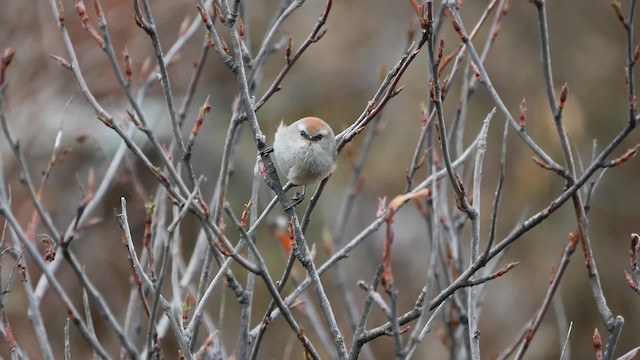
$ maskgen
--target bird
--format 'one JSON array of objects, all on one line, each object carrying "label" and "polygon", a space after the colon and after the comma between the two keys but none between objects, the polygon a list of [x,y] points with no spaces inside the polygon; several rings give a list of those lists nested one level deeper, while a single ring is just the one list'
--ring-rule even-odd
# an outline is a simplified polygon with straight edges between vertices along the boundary
[{"label": "bird", "polygon": [[306,187],[327,177],[336,170],[337,147],[334,132],[326,122],[317,117],[310,116],[298,120],[288,126],[281,122],[276,131],[273,146],[276,165],[285,177],[294,185],[303,185],[303,190],[300,201],[304,198]]}]

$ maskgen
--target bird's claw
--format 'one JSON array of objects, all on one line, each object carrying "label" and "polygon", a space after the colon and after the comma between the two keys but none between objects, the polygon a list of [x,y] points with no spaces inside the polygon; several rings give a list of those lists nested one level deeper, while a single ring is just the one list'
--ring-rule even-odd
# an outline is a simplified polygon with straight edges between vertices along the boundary
[{"label": "bird's claw", "polygon": [[274,151],[273,147],[270,146],[263,149],[263,150],[259,152],[259,155],[263,156],[267,156],[268,155]]},{"label": "bird's claw", "polygon": [[295,207],[301,203],[304,199],[304,193],[296,192],[292,198],[291,197],[292,207]]}]

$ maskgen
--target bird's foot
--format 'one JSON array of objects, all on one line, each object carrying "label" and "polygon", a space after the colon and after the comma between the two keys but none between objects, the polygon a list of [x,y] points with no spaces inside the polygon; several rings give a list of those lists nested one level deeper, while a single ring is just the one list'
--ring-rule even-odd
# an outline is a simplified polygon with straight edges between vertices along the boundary
[{"label": "bird's foot", "polygon": [[259,152],[259,155],[266,156],[270,154],[270,153],[274,151],[273,147],[270,146],[263,149],[263,150]]},{"label": "bird's foot", "polygon": [[292,207],[296,207],[298,205],[303,201],[305,196],[304,191],[302,193],[298,192],[296,192],[292,198],[291,197]]}]

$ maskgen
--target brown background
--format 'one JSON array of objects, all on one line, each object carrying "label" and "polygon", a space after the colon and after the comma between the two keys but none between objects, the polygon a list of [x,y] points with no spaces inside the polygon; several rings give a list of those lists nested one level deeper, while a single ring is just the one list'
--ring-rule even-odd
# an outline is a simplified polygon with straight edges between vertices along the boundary
[{"label": "brown background", "polygon": [[[96,120],[69,71],[62,70],[47,54],[66,55],[48,2],[0,0],[0,47],[16,47],[17,53],[8,75],[8,116],[36,180],[48,161],[57,130],[64,121],[63,144],[74,151],[54,169],[45,194],[45,202],[59,226],[65,229],[82,197],[77,178],[85,179],[91,166],[99,177],[104,173],[106,161],[116,150],[120,139]],[[355,0],[334,2],[325,37],[307,51],[284,81],[283,87],[258,114],[264,134],[272,134],[281,119],[287,122],[312,114],[326,119],[338,133],[359,116],[377,87],[380,66],[392,67],[405,47],[408,26],[418,24],[409,1]],[[548,10],[554,75],[557,89],[566,81],[571,89],[564,117],[575,154],[588,164],[594,139],[601,149],[627,122],[627,103],[624,79],[625,33],[607,1],[549,1]],[[566,206],[511,246],[503,262],[521,261],[519,268],[487,286],[480,325],[483,356],[492,358],[510,344],[540,304],[575,220],[571,207]],[[640,300],[625,283],[630,233],[640,231],[638,210],[640,162],[636,159],[607,173],[596,191],[591,212],[591,240],[610,309],[626,318],[617,355],[640,344]],[[525,1],[514,1],[487,62],[487,72],[512,114],[517,115],[521,99],[528,99],[528,128],[533,138],[559,162],[562,158],[544,91],[535,7]],[[407,88],[384,109],[383,120],[386,126],[375,143],[365,170],[366,182],[350,221],[347,240],[375,218],[376,198],[401,194],[420,126],[420,105],[427,97],[427,54],[425,48],[399,83]],[[131,187],[130,171],[123,171],[96,215],[103,221],[83,234],[74,249],[120,319],[124,317],[130,269],[111,213],[121,195],[128,196],[135,235],[142,237],[141,195]],[[563,189],[563,180],[531,162],[531,151],[511,132],[504,195],[499,217],[498,240],[506,236],[524,214],[533,214],[545,206]],[[194,157],[195,171],[208,177],[204,192],[212,194],[235,91],[235,79],[214,53],[210,54],[187,121],[191,125],[197,108],[209,94],[214,108],[200,135]],[[416,210],[410,205],[397,215],[393,260],[402,311],[409,310],[422,286],[428,260],[426,229]],[[580,252],[576,253],[559,290],[569,320],[574,322],[571,337],[572,359],[592,358],[591,337],[595,327],[606,334],[596,310]],[[118,115],[127,107],[103,53],[80,27],[71,1],[65,1],[68,27],[90,89],[109,111]],[[147,37],[133,23],[129,1],[103,1],[117,53],[127,46],[134,61],[134,77],[152,49]],[[320,243],[324,228],[331,231],[351,168],[343,155],[315,215],[309,239]],[[369,281],[382,252],[383,234],[376,234],[352,254],[343,267],[360,306],[365,295],[354,285],[358,279]],[[180,23],[197,15],[193,1],[153,1],[152,5],[165,52],[176,38]],[[488,232],[488,218],[497,178],[503,117],[498,114],[492,122],[483,186],[483,242]],[[21,287],[14,284],[8,302],[9,317],[19,344],[34,358],[39,358]],[[229,196],[237,208],[248,199],[255,150],[248,132],[244,133]],[[562,344],[554,310],[550,310],[531,346],[528,359],[558,358]],[[307,1],[284,25],[278,36],[291,35],[295,47],[304,40],[322,10],[322,1]],[[5,172],[12,189],[14,210],[26,225],[33,209],[17,179],[17,167],[4,138],[0,142]],[[181,60],[169,69],[175,97],[181,101],[204,30],[200,31],[181,52]],[[247,1],[249,41],[253,52],[277,6],[277,1]],[[41,305],[56,355],[62,355],[62,334],[66,312],[58,299],[49,292]],[[143,105],[165,143],[170,141],[168,117],[159,87],[155,85]],[[279,359],[291,332],[279,319],[268,332],[261,358]],[[478,89],[470,107],[467,136],[470,140],[493,105],[485,89]],[[237,334],[236,301],[228,292],[221,335],[228,351],[232,351]],[[267,231],[260,244],[275,274],[283,267],[283,255]],[[420,346],[421,358],[443,358],[443,349],[435,329]],[[258,95],[263,93],[281,68],[284,59],[278,54],[270,57]],[[341,300],[332,287],[333,271],[323,277],[344,331],[348,327]],[[462,13],[469,30],[488,1],[466,1]],[[117,354],[117,339],[94,315],[100,338],[110,353]],[[380,360],[393,357],[393,340],[381,337],[372,346]],[[79,301],[80,290],[70,270],[64,267],[58,273],[69,292]],[[72,354],[77,358],[86,358],[86,344],[72,327]],[[459,41],[448,22],[444,27],[445,54],[458,47]],[[455,84],[445,107],[447,121],[452,118],[459,94]],[[260,285],[254,318],[262,314],[267,298]],[[620,154],[640,140],[636,131],[614,154]],[[136,173],[147,186],[146,195],[153,193],[149,175],[143,170]],[[383,322],[382,313],[376,309],[370,324]],[[193,232],[186,228],[184,243],[193,244]],[[221,299],[218,294],[210,308],[216,314]],[[8,357],[8,346],[1,340],[0,355]],[[173,341],[167,341],[166,356],[172,358]],[[12,262],[3,261],[3,280]],[[487,33],[482,31],[475,44],[480,47]],[[77,135],[89,135],[85,143],[76,142]],[[321,246],[316,261],[327,258]],[[137,167],[129,156],[128,167]],[[39,273],[31,266],[33,280]]]}]

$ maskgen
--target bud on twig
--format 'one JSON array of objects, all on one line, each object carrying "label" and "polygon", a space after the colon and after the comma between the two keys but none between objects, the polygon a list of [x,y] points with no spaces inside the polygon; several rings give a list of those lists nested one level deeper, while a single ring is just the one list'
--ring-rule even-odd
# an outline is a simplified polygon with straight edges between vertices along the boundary
[{"label": "bud on twig", "polygon": [[325,29],[320,32],[313,38],[312,42],[317,42],[326,34],[327,30],[328,29]]},{"label": "bud on twig", "polygon": [[128,116],[128,120],[130,120],[138,129],[142,129],[142,125],[135,115],[130,111],[128,109],[126,112]]},{"label": "bud on twig", "polygon": [[617,0],[612,0],[611,5],[611,6],[614,10],[619,20],[622,24],[622,25],[626,27],[627,23],[624,15],[622,11],[621,3]]},{"label": "bud on twig", "polygon": [[452,19],[452,25],[454,29],[454,31],[456,31],[461,38],[464,38],[464,34],[462,31],[461,27],[458,22],[454,19]]},{"label": "bud on twig", "polygon": [[291,54],[292,42],[292,38],[293,37],[289,36],[287,46],[285,50],[285,61],[289,64],[291,60]]},{"label": "bud on twig", "polygon": [[414,9],[419,17],[421,14],[421,9],[420,11],[421,5],[418,4],[417,0],[411,0],[411,4]]},{"label": "bud on twig", "polygon": [[246,226],[249,215],[250,210],[253,204],[253,200],[252,199],[248,199],[250,200],[244,205],[242,214],[240,219],[240,223],[243,227]]},{"label": "bud on twig", "polygon": [[16,52],[15,48],[9,48],[5,49],[1,59],[0,60],[0,67],[3,71],[4,70],[9,66],[14,57]]},{"label": "bud on twig", "polygon": [[215,13],[218,17],[218,18],[222,24],[226,24],[226,19],[222,11],[218,5],[217,3],[215,4],[214,5],[214,15]]},{"label": "bud on twig", "polygon": [[48,56],[55,60],[61,66],[62,66],[67,69],[70,70],[72,69],[72,65],[65,59],[62,57],[56,55],[50,54]]},{"label": "bud on twig", "polygon": [[221,38],[220,40],[222,44],[223,50],[226,54],[227,53],[229,52],[229,48],[227,44],[224,39]]},{"label": "bud on twig", "polygon": [[99,0],[93,0],[94,11],[96,12],[96,16],[99,18],[101,18],[103,17],[103,13],[102,8],[99,2]]},{"label": "bud on twig", "polygon": [[127,47],[126,46],[123,52],[125,69],[125,78],[128,84],[131,82],[132,74],[131,60],[129,52]]},{"label": "bud on twig", "polygon": [[433,79],[430,82],[429,89],[430,97],[432,101],[433,102],[437,102],[438,100],[436,95],[435,86]]},{"label": "bud on twig", "polygon": [[625,278],[629,287],[633,290],[637,292],[640,290],[638,290],[638,286],[635,282],[631,275],[625,270],[624,272],[625,274]]},{"label": "bud on twig", "polygon": [[453,52],[446,56],[444,56],[444,58],[440,63],[438,71],[438,75],[440,75],[441,76],[444,71],[444,70],[449,63],[456,57],[459,52],[461,48],[457,48],[459,49],[453,51]]},{"label": "bud on twig", "polygon": [[598,360],[602,360],[603,358],[602,340],[598,330],[599,329],[595,328],[593,336],[592,336],[594,348],[596,353],[596,359]]},{"label": "bud on twig", "polygon": [[216,47],[215,41],[214,41],[209,32],[206,33],[206,38],[208,46],[213,49],[217,48]]},{"label": "bud on twig", "polygon": [[[83,29],[89,33],[89,34],[100,47],[103,48],[105,44],[104,40],[102,37],[89,21],[89,17],[86,11],[86,8],[82,0],[76,0],[76,4],[75,6],[81,21]],[[96,9],[96,11],[101,13],[101,10]],[[97,6],[95,2],[93,4]]]},{"label": "bud on twig", "polygon": [[245,29],[243,21],[241,17],[239,17],[237,18],[238,24],[238,32],[241,39],[244,39],[245,31]]},{"label": "bud on twig", "polygon": [[546,170],[550,170],[551,168],[547,163],[535,156],[532,156],[533,161],[538,165],[544,169]]},{"label": "bud on twig", "polygon": [[473,71],[475,76],[478,81],[482,82],[482,75],[479,69],[476,65],[476,64],[472,62],[471,65],[472,71]]},{"label": "bud on twig", "polygon": [[568,84],[566,83],[564,83],[562,87],[561,93],[558,106],[559,106],[560,109],[563,109],[566,101],[569,89],[568,88]]},{"label": "bud on twig", "polygon": [[64,14],[64,9],[63,4],[61,0],[58,0],[57,2],[58,20],[60,26],[64,26],[65,17]]},{"label": "bud on twig", "polygon": [[524,128],[526,125],[526,111],[527,113],[526,101],[524,97],[520,105],[520,109],[519,124],[521,128]]},{"label": "bud on twig", "polygon": [[203,8],[198,5],[196,5],[196,7],[206,28],[208,29],[212,26],[210,20],[209,22],[209,18]]},{"label": "bud on twig", "polygon": [[614,167],[619,165],[627,161],[631,158],[637,155],[637,153],[640,148],[640,143],[635,146],[634,147],[629,149],[622,155],[609,162],[604,164],[603,166],[606,167]]},{"label": "bud on twig", "polygon": [[188,324],[188,314],[191,309],[190,300],[190,296],[188,292],[187,291],[182,307],[182,324],[185,329]]},{"label": "bud on twig", "polygon": [[135,11],[134,13],[133,11],[132,15],[134,19],[135,24],[142,29],[144,29],[143,22],[142,24],[142,20]]},{"label": "bud on twig", "polygon": [[421,29],[426,30],[428,29],[429,25],[429,23],[426,16],[426,7],[424,3],[419,5],[418,10],[418,16]]},{"label": "bud on twig", "polygon": [[191,133],[193,133],[195,137],[199,134],[200,128],[203,122],[205,117],[210,113],[211,109],[210,100],[210,96],[207,96],[207,97],[202,107],[200,108],[199,113]]}]

